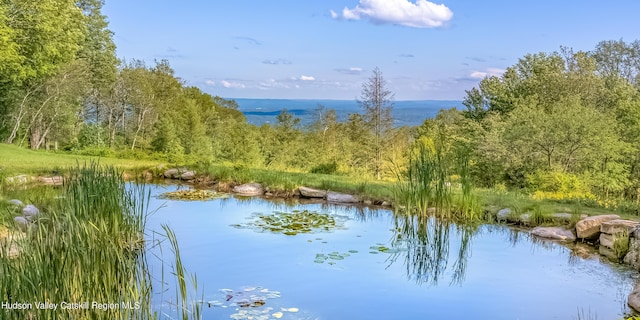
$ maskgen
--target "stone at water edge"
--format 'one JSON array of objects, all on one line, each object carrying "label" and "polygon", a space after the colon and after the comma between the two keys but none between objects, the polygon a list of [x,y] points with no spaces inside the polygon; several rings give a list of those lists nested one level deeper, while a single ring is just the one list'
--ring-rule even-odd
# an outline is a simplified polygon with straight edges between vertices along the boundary
[{"label": "stone at water edge", "polygon": [[179,170],[175,168],[165,170],[163,174],[164,178],[173,179],[177,176],[179,175]]},{"label": "stone at water edge", "polygon": [[328,192],[327,195],[327,201],[329,202],[344,203],[359,203],[360,201],[358,198],[352,195],[333,192]]},{"label": "stone at water edge", "polygon": [[233,192],[242,195],[251,196],[262,195],[264,192],[263,186],[257,183],[247,183],[249,184],[244,184],[236,186],[233,188]]},{"label": "stone at water edge", "polygon": [[630,241],[629,250],[623,259],[624,263],[628,264],[632,266],[637,270],[640,270],[640,239],[635,238],[631,238]]},{"label": "stone at water edge", "polygon": [[576,229],[577,237],[583,239],[588,239],[592,240],[597,239],[600,233],[600,228],[602,223],[608,221],[617,219],[621,218],[617,215],[599,215],[586,218],[581,220],[576,223]]},{"label": "stone at water edge", "polygon": [[602,223],[600,227],[600,232],[610,234],[620,233],[625,231],[630,235],[634,229],[640,225],[640,223],[634,221],[618,219],[607,221]]},{"label": "stone at water edge", "polygon": [[572,231],[559,227],[535,227],[531,232],[533,235],[544,238],[555,240],[570,241],[574,241],[576,238]]},{"label": "stone at water edge", "polygon": [[190,180],[194,180],[196,176],[194,171],[186,171],[181,174],[180,174],[179,178],[182,180],[188,181]]},{"label": "stone at water edge", "polygon": [[614,243],[614,236],[610,234],[602,233],[601,232],[599,239],[599,245],[602,246],[606,247],[610,249],[613,249]]},{"label": "stone at water edge", "polygon": [[637,312],[640,312],[640,287],[638,283],[636,283],[632,292],[629,294],[627,304],[633,309]]},{"label": "stone at water edge", "polygon": [[298,189],[301,195],[308,198],[325,198],[327,195],[327,191],[310,188],[302,186],[298,188]]},{"label": "stone at water edge", "polygon": [[613,261],[618,262],[619,260],[619,258],[618,258],[613,250],[604,246],[599,246],[598,249],[599,254],[608,258]]},{"label": "stone at water edge", "polygon": [[30,223],[25,217],[19,216],[14,218],[14,222],[17,228],[24,232],[26,232],[30,224]]},{"label": "stone at water edge", "polygon": [[508,217],[510,216],[512,211],[511,210],[510,208],[506,208],[499,210],[496,215],[496,218],[498,222],[503,221],[507,221]]}]

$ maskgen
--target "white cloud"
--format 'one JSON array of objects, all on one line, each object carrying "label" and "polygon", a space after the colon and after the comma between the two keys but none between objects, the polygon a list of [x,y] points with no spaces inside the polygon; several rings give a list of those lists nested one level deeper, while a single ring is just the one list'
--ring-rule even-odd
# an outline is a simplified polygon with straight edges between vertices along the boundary
[{"label": "white cloud", "polygon": [[216,85],[215,81],[211,80],[206,80],[205,83],[207,85],[214,86]]},{"label": "white cloud", "polygon": [[299,80],[306,81],[313,81],[316,79],[312,76],[308,76],[302,75],[301,76],[299,79]]},{"label": "white cloud", "polygon": [[288,60],[284,59],[277,59],[273,60],[271,59],[267,59],[262,62],[264,64],[276,65],[283,64],[287,65],[292,64],[292,62]]},{"label": "white cloud", "polygon": [[498,77],[502,75],[506,70],[497,68],[488,68],[484,71],[474,71],[470,73],[469,77],[475,79],[482,79],[489,76],[496,76]]},{"label": "white cloud", "polygon": [[274,79],[268,79],[259,83],[259,88],[262,90],[266,90],[274,88],[281,88],[288,89],[291,87],[285,82],[287,81],[281,81]]},{"label": "white cloud", "polygon": [[362,18],[367,18],[374,23],[380,24],[389,23],[417,28],[425,28],[440,27],[453,18],[453,12],[443,4],[437,4],[424,0],[418,0],[414,2],[407,0],[360,0],[360,2],[355,8],[351,9],[345,7],[342,11],[342,15],[337,14],[335,11],[331,10],[331,14],[332,18],[337,19],[341,18],[349,20],[359,20]]},{"label": "white cloud", "polygon": [[336,71],[344,74],[353,75],[358,75],[362,73],[363,72],[363,68],[357,67],[351,67],[349,68],[339,68],[333,69]]},{"label": "white cloud", "polygon": [[230,81],[223,80],[219,82],[226,88],[245,88],[245,86],[243,83]]}]

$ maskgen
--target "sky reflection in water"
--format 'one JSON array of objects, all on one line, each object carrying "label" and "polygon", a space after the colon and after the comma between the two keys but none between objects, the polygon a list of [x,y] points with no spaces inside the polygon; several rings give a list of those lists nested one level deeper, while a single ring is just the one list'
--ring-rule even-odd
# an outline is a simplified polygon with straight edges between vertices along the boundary
[{"label": "sky reflection in water", "polygon": [[[578,245],[572,250],[552,242],[536,240],[527,233],[501,226],[461,226],[429,218],[395,217],[390,211],[318,204],[297,205],[253,199],[230,198],[204,202],[170,201],[153,198],[150,207],[164,206],[151,216],[147,226],[148,230],[160,230],[163,223],[172,227],[178,238],[182,259],[189,272],[196,273],[204,301],[220,301],[226,298],[221,289],[237,290],[254,289],[280,292],[279,298],[266,300],[266,304],[257,308],[221,307],[204,307],[204,319],[227,319],[241,310],[273,308],[265,314],[269,316],[283,308],[299,308],[299,313],[283,312],[283,319],[434,319],[474,317],[480,319],[576,319],[581,311],[605,319],[617,319],[627,312],[626,297],[631,289],[636,273],[622,266],[604,263],[585,246]],[[306,210],[349,217],[344,230],[290,235],[235,228],[230,225],[248,222],[256,213],[271,214],[276,211]],[[161,267],[154,255],[149,255],[152,272],[159,278]],[[176,186],[152,186],[152,195],[175,190]],[[318,254],[325,255],[326,263],[317,263]],[[165,249],[162,256],[171,261]],[[167,299],[163,297],[156,295],[156,301]]]}]

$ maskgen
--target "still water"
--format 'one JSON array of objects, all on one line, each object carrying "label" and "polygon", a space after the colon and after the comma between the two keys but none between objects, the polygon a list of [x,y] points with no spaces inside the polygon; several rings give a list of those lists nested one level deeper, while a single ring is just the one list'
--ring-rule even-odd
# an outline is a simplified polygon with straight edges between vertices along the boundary
[{"label": "still water", "polygon": [[[552,242],[539,241],[526,233],[502,226],[462,227],[425,218],[396,218],[389,210],[310,204],[290,205],[258,199],[229,198],[206,201],[178,201],[153,198],[163,192],[176,190],[177,186],[152,186],[151,208],[159,208],[149,219],[146,229],[160,231],[162,223],[169,225],[177,235],[182,260],[189,272],[197,274],[198,298],[204,301],[203,314],[204,319],[295,319],[576,319],[590,315],[592,319],[618,319],[628,312],[626,297],[631,290],[636,273],[622,266],[603,261],[586,247],[569,248]],[[265,219],[312,212],[330,219],[336,227],[289,235],[262,229]],[[157,282],[154,288],[157,310],[175,315],[165,299],[176,291],[165,278],[167,291],[161,295]],[[161,281],[161,264],[152,256],[161,254],[154,248],[149,263],[156,282]],[[165,264],[172,264],[165,247],[162,254]]]}]

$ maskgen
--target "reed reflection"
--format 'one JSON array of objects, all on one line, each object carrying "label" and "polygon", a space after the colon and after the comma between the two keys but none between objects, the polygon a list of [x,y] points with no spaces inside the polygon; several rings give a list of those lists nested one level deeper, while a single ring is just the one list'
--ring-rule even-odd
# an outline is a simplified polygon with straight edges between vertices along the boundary
[{"label": "reed reflection", "polygon": [[[399,250],[390,257],[390,265],[394,263],[399,259],[403,259],[407,274],[407,278],[414,281],[418,284],[436,285],[446,274],[450,273],[450,285],[460,284],[464,281],[469,258],[471,254],[471,244],[474,236],[478,230],[478,225],[459,225],[447,220],[425,215],[408,215],[396,214],[394,221],[394,235],[392,241],[392,246]],[[450,255],[451,249],[456,250],[454,257]],[[451,260],[455,259],[450,269],[448,269]]]}]

